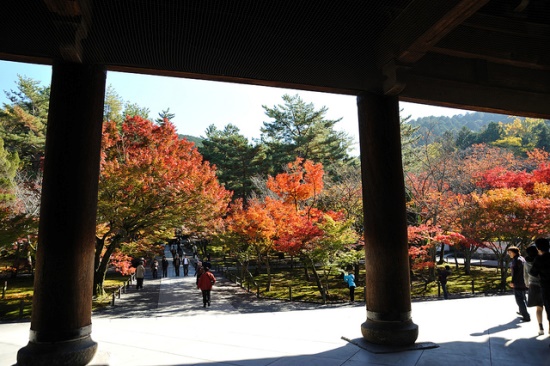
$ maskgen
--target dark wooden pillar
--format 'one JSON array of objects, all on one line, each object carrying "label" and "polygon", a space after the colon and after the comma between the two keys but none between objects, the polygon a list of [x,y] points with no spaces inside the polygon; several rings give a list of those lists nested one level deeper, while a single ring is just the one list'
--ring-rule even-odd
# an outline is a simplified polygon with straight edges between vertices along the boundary
[{"label": "dark wooden pillar", "polygon": [[357,97],[358,109],[364,204],[367,318],[361,327],[363,336],[367,341],[378,344],[395,345],[414,344],[418,335],[418,326],[412,322],[410,292],[404,179],[402,164],[398,97],[384,96],[366,93]]},{"label": "dark wooden pillar", "polygon": [[106,74],[105,69],[101,66],[56,62],[53,66],[50,103],[47,129],[37,257],[30,335],[28,345],[18,351],[18,365],[85,365],[91,361],[98,346],[91,338],[91,316],[97,199],[103,110]]}]

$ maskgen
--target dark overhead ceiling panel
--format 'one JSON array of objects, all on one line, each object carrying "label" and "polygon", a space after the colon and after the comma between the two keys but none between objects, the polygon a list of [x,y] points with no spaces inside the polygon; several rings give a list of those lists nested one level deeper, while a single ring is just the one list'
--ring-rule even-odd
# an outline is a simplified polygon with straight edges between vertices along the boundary
[{"label": "dark overhead ceiling panel", "polygon": [[[483,95],[470,97],[480,90],[499,91],[511,110],[535,116],[550,114],[549,108],[537,108],[550,94],[550,0],[343,0],[339,1],[257,0],[3,0],[3,20],[0,24],[0,58],[19,61],[50,63],[56,58],[71,62],[101,63],[114,70],[229,81],[355,94],[365,91],[398,95],[406,100],[484,110],[502,111],[507,105],[489,100]],[[527,101],[536,107],[521,108]]]}]

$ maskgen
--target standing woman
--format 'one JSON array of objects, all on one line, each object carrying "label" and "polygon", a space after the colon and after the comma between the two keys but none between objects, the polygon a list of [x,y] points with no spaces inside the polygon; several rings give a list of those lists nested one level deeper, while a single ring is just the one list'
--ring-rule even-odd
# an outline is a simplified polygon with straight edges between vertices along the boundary
[{"label": "standing woman", "polygon": [[347,284],[349,289],[350,299],[350,303],[354,303],[354,294],[356,286],[355,281],[355,277],[351,269],[350,268],[347,275],[344,275],[344,280]]},{"label": "standing woman", "polygon": [[135,274],[137,282],[136,289],[143,289],[143,285],[145,272],[144,262],[140,260],[139,264],[136,269]]},{"label": "standing woman", "polygon": [[544,329],[542,321],[543,315],[543,302],[540,284],[540,280],[539,276],[534,276],[529,273],[532,267],[534,262],[538,255],[538,251],[535,245],[530,245],[526,250],[527,256],[525,257],[524,274],[525,281],[528,288],[528,294],[527,307],[536,307],[536,317],[538,322],[539,328],[538,335],[544,335]]},{"label": "standing woman", "polygon": [[210,271],[208,266],[203,266],[204,271],[205,272],[201,274],[197,281],[197,286],[202,292],[203,303],[203,307],[210,306],[210,300],[211,290],[216,281],[215,277]]}]

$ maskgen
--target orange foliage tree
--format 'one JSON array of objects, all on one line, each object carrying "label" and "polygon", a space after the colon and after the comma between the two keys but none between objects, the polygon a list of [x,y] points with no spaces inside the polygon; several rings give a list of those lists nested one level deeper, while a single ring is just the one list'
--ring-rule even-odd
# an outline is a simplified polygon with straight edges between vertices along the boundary
[{"label": "orange foliage tree", "polygon": [[[351,229],[352,220],[345,220],[343,214],[330,211],[322,211],[316,207],[323,188],[323,179],[324,171],[321,163],[316,164],[308,160],[298,158],[293,162],[288,164],[286,172],[269,178],[267,182],[267,188],[277,196],[276,200],[265,199],[271,205],[271,210],[277,229],[274,240],[274,249],[293,255],[298,255],[304,264],[307,279],[309,276],[308,267],[312,270],[317,287],[322,296],[326,296],[327,282],[330,267],[334,262],[339,252],[345,250],[347,246],[354,244],[357,240],[356,233]],[[325,285],[323,285],[315,264],[324,264],[325,276]]]},{"label": "orange foliage tree", "polygon": [[[244,209],[242,200],[237,200],[231,207],[230,214],[226,219],[227,230],[235,236],[234,240],[246,243],[245,248],[245,252],[250,248],[255,254],[257,263],[256,270],[264,263],[267,270],[267,285],[266,290],[270,292],[271,282],[271,272],[270,268],[269,255],[273,247],[275,237],[277,230],[274,215],[274,210],[276,210],[276,202],[268,197],[264,203],[257,199],[249,200],[247,207]],[[244,269],[244,262],[248,262],[247,260],[242,263]]]},{"label": "orange foliage tree", "polygon": [[[114,122],[104,123],[99,188],[98,217],[98,227],[96,239],[94,293],[103,293],[103,280],[112,255],[125,244],[122,254],[143,255],[144,249],[128,247],[137,243],[153,244],[171,236],[174,227],[185,226],[195,232],[206,232],[214,230],[221,224],[221,217],[225,214],[231,195],[217,181],[214,168],[209,165],[197,151],[193,143],[179,139],[172,124],[166,120],[159,125],[135,115],[127,118],[119,129]],[[118,262],[119,267],[124,267]]]},{"label": "orange foliage tree", "polygon": [[345,220],[343,214],[332,212],[325,212],[315,207],[323,187],[323,166],[298,157],[294,162],[288,164],[286,172],[268,178],[267,187],[273,196],[266,196],[262,202],[258,199],[250,200],[248,207],[243,207],[241,201],[234,205],[226,220],[228,231],[237,235],[238,240],[244,241],[254,248],[259,262],[261,257],[268,273],[267,291],[270,291],[271,281],[269,255],[274,249],[294,256],[298,255],[303,261],[307,275],[307,268],[311,268],[315,276],[316,283],[322,296],[327,294],[316,269],[316,264],[327,264],[336,258],[338,251],[345,249],[345,246],[356,242],[357,238],[351,227],[351,220]]}]

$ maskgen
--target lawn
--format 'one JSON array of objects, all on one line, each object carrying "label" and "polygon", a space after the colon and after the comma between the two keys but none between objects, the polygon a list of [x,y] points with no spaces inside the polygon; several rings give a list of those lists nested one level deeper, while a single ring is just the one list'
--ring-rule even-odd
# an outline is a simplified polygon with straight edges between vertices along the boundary
[{"label": "lawn", "polygon": [[[255,275],[249,280],[236,279],[245,288],[249,288],[251,292],[259,293],[260,297],[276,299],[320,303],[341,303],[349,300],[349,292],[338,270],[332,269],[325,284],[322,269],[318,270],[324,285],[328,287],[327,297],[323,300],[310,269],[310,278],[306,279],[304,268],[295,265],[293,269],[282,266],[273,266],[272,271],[271,291],[266,291],[267,283],[267,275],[264,270]],[[23,274],[11,280],[4,272],[0,285],[7,283],[5,298],[0,300],[0,321],[7,321],[30,318],[33,290],[33,279],[29,274]],[[457,269],[453,266],[452,273],[448,278],[448,287],[451,297],[456,296],[471,295],[473,289],[475,294],[498,292],[500,278],[495,268],[473,267],[470,274],[466,275],[462,266]],[[411,298],[419,300],[438,297],[438,282],[423,280],[425,273],[413,273],[413,281],[411,287]],[[93,310],[110,305],[112,298],[112,294],[127,282],[128,278],[117,273],[108,273],[104,284],[106,295],[93,299]],[[361,268],[356,290],[356,301],[364,301],[364,284],[365,270]],[[224,268],[230,279],[235,281],[237,274],[234,264],[226,262],[224,266],[219,262],[220,268]]]},{"label": "lawn", "polygon": [[[260,297],[273,298],[284,300],[302,301],[322,303],[323,299],[316,285],[313,275],[310,270],[310,279],[306,280],[303,268],[283,269],[274,267],[272,271],[271,291],[266,291],[267,283],[267,274],[263,271],[249,279],[242,281],[238,279],[239,283],[243,282],[242,287],[249,288],[251,292],[259,293]],[[491,268],[472,266],[470,274],[466,275],[462,265],[458,269],[453,266],[452,273],[448,278],[448,289],[452,296],[463,296],[475,294],[497,293],[500,285],[500,277],[495,268]],[[426,280],[426,273],[414,272],[411,287],[411,297],[418,300],[434,298],[438,296],[438,282]],[[328,287],[328,294],[326,298],[326,303],[334,303],[349,301],[349,291],[344,283],[340,272],[334,269],[329,274]],[[364,284],[365,270],[361,268],[356,290],[356,301],[364,301]],[[234,282],[237,275],[236,269],[230,269],[228,276]],[[229,268],[235,268],[229,263]],[[319,270],[320,276],[323,271]]]},{"label": "lawn", "polygon": [[[6,288],[4,298],[0,299],[0,321],[9,321],[21,319],[30,319],[31,313],[33,290],[33,277],[28,274],[19,275],[15,278],[10,278],[3,274],[1,282],[1,286]],[[108,306],[111,301],[113,292],[126,283],[129,277],[120,275],[120,273],[108,273],[104,285],[106,295],[93,300],[92,309],[95,310],[101,307]]]}]

